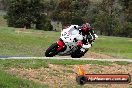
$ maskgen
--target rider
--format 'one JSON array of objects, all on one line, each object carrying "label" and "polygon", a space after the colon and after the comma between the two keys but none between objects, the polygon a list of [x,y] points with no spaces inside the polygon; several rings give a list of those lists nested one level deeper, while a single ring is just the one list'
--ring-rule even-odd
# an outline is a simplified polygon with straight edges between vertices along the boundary
[{"label": "rider", "polygon": [[[95,34],[94,30],[95,29],[91,27],[90,23],[86,23],[84,24],[80,27],[79,28],[80,31],[85,38],[83,39],[83,43],[82,48],[86,49],[90,48],[92,45],[92,44],[94,41],[98,36]],[[83,50],[84,49],[82,49],[82,50]]]}]

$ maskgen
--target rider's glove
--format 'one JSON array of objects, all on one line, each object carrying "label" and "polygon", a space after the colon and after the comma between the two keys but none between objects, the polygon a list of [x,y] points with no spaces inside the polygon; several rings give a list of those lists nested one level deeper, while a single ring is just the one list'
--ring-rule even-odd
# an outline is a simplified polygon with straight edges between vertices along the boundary
[{"label": "rider's glove", "polygon": [[82,26],[78,26],[78,29],[81,30]]},{"label": "rider's glove", "polygon": [[73,27],[76,29],[78,29],[78,27],[76,26]]},{"label": "rider's glove", "polygon": [[94,33],[95,39],[99,37],[95,34]]}]

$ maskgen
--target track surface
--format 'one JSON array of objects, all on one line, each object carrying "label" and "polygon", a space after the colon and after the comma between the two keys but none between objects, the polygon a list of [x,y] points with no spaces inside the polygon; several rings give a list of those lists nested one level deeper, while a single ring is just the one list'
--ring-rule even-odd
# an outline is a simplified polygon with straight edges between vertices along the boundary
[{"label": "track surface", "polygon": [[76,58],[62,57],[19,57],[5,56],[0,56],[0,59],[52,59],[65,60],[91,60],[104,61],[113,61],[111,62],[117,61],[121,61],[132,62],[132,60],[130,59],[101,59],[87,58]]}]

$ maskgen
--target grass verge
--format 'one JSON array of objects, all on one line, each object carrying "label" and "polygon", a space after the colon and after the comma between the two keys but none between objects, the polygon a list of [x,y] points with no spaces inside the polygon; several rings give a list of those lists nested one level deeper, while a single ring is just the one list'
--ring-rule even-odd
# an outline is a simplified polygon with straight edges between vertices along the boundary
[{"label": "grass verge", "polygon": [[[48,68],[49,63],[50,64],[63,65],[67,66],[65,65],[78,65],[89,64],[100,65],[105,66],[109,66],[114,63],[114,62],[104,61],[92,61],[88,60],[90,61],[82,60],[58,60],[52,59],[46,60],[34,59],[36,60],[32,59],[31,60],[27,59],[29,60],[0,60],[0,68],[5,68],[3,69],[8,68],[28,68],[26,69],[30,68],[34,69],[42,67],[47,68]],[[132,63],[126,62],[115,62],[117,64],[122,65],[127,65]]]},{"label": "grass verge", "polygon": [[[16,60],[9,59],[7,60],[0,60],[0,88],[47,88],[48,86],[52,86],[51,88],[55,87],[58,88],[58,86],[61,86],[61,88],[75,87],[75,88],[77,87],[81,88],[81,86],[77,86],[77,85],[75,82],[74,75],[75,77],[74,69],[73,67],[78,65],[82,65],[88,67],[88,72],[91,73],[93,72],[96,73],[108,70],[109,72],[110,69],[110,72],[120,68],[121,71],[121,67],[124,72],[123,68],[125,68],[130,65],[130,67],[132,63],[124,62],[126,63],[121,62],[117,62],[101,61],[93,61],[75,60],[59,60],[51,59],[47,60],[37,59],[24,60],[26,59]],[[30,78],[34,80],[33,81],[25,80]],[[36,80],[38,80],[39,83],[32,82]],[[40,83],[46,83],[47,85],[42,84]],[[88,88],[89,85],[86,85],[86,88]],[[116,68],[115,68],[112,66],[116,66]],[[11,73],[9,74],[7,73],[6,72],[7,72]],[[59,81],[59,80],[63,80],[64,81]],[[24,79],[20,79],[22,78],[26,78]],[[51,81],[52,83],[52,84],[50,83]],[[115,63],[114,65],[112,64]],[[14,75],[9,75],[12,74]],[[110,68],[111,66],[111,70]],[[107,73],[109,73],[108,71]],[[20,78],[18,78],[19,76]],[[69,82],[70,80],[70,84]],[[118,64],[120,65],[117,65]],[[104,68],[106,69],[103,69]],[[108,69],[109,67],[109,70]]]},{"label": "grass verge", "polygon": [[[60,33],[59,32],[47,31],[34,30],[30,29],[30,30],[21,31],[18,29],[6,27],[0,27],[0,56],[44,56],[44,53],[47,48],[53,43],[57,41],[59,38]],[[89,50],[93,52],[94,52],[108,55],[120,58],[128,58],[132,59],[132,38],[127,38],[115,37],[99,36],[99,37],[93,45],[93,47]]]},{"label": "grass verge", "polygon": [[35,82],[24,79],[22,79],[18,77],[12,75],[0,70],[0,77],[1,75],[0,80],[0,88],[48,88],[48,86],[47,85],[43,85],[35,83]]}]

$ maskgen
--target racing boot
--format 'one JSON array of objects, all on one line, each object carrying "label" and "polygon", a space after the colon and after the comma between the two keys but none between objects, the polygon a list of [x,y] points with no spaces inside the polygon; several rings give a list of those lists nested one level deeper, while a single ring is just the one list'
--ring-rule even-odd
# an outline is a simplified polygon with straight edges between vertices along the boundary
[{"label": "racing boot", "polygon": [[93,45],[89,44],[85,45],[83,44],[82,48],[87,49],[88,49]]},{"label": "racing boot", "polygon": [[86,53],[92,45],[93,44],[84,45],[84,43],[81,49],[80,48],[81,52]]}]

